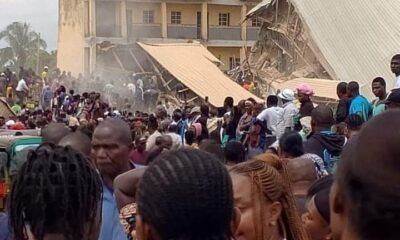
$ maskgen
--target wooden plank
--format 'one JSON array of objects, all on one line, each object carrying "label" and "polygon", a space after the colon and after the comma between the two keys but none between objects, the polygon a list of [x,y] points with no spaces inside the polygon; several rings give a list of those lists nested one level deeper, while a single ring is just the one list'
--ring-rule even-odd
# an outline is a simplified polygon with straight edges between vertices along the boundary
[{"label": "wooden plank", "polygon": [[114,49],[112,51],[113,55],[121,68],[123,71],[127,71],[126,70],[123,65],[117,54]]},{"label": "wooden plank", "polygon": [[287,32],[290,33],[290,28],[289,24],[290,20],[291,7],[291,3],[288,1],[287,0],[288,5],[288,9],[287,22]]},{"label": "wooden plank", "polygon": [[129,49],[129,52],[132,57],[133,58],[135,62],[138,66],[142,72],[143,73],[145,72],[144,68],[143,68],[135,55],[132,50],[133,49]]},{"label": "wooden plank", "polygon": [[197,96],[195,97],[194,97],[188,100],[186,103],[190,103],[190,102],[194,101],[200,97]]},{"label": "wooden plank", "polygon": [[160,71],[155,64],[149,55],[146,52],[146,56],[149,61],[153,67],[155,71],[160,78],[163,83],[164,87],[165,85],[170,92],[171,90],[172,89],[168,86],[169,85],[165,83],[167,83],[163,77]]},{"label": "wooden plank", "polygon": [[186,89],[179,90],[178,93],[182,93],[190,90],[189,88],[184,88]]},{"label": "wooden plank", "polygon": [[166,83],[167,85],[165,86],[167,86],[175,79],[173,78],[171,79],[167,82]]}]

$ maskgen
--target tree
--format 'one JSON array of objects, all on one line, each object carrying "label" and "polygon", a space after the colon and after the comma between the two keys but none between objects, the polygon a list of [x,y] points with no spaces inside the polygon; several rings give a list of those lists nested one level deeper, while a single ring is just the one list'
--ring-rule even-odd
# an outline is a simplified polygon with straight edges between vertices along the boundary
[{"label": "tree", "polygon": [[[32,58],[36,58],[38,51],[40,52],[40,49],[44,51],[47,47],[46,42],[42,39],[38,33],[32,30],[30,25],[26,23],[14,22],[6,27],[3,31],[0,32],[0,40],[4,40],[8,46],[4,48],[0,49],[0,67],[4,67],[6,65],[14,68],[23,67],[28,67],[26,65],[29,61],[33,62]],[[33,67],[35,66],[28,66]]]}]

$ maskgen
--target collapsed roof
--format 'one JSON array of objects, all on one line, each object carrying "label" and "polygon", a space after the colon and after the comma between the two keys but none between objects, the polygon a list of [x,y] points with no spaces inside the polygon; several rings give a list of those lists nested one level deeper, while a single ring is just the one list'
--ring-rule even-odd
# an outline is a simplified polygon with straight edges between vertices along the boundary
[{"label": "collapsed roof", "polygon": [[210,104],[215,107],[222,107],[227,96],[230,96],[237,102],[243,99],[253,98],[258,102],[263,102],[263,100],[249,92],[233,81],[228,77],[215,64],[221,62],[203,46],[199,43],[160,43],[158,44],[141,42],[137,44],[140,46],[172,75],[179,81],[192,91],[203,100],[207,97]]},{"label": "collapsed roof", "polygon": [[[372,97],[370,83],[376,77],[380,76],[385,78],[389,89],[394,86],[394,77],[390,70],[390,61],[392,56],[399,52],[400,40],[400,8],[400,0],[387,0],[383,1],[369,0],[289,0],[300,18],[303,24],[308,46],[332,79],[343,81],[355,81],[359,82],[365,95]],[[266,0],[249,12],[249,17],[259,14],[266,10],[275,11],[279,8],[275,5],[284,3],[278,0],[270,1]]]}]

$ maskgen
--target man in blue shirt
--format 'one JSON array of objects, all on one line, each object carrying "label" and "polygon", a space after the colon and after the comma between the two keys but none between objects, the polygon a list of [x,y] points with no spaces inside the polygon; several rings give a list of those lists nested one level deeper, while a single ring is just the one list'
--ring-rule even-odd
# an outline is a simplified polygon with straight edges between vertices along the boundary
[{"label": "man in blue shirt", "polygon": [[1,212],[0,213],[0,240],[12,240],[8,222],[9,221],[7,215]]},{"label": "man in blue shirt", "polygon": [[356,114],[360,115],[363,119],[364,122],[368,121],[368,120],[372,113],[372,108],[370,104],[366,98],[359,93],[359,85],[357,82],[353,81],[348,84],[348,94],[351,99],[351,103],[349,111],[349,114]]},{"label": "man in blue shirt", "polygon": [[132,138],[130,133],[130,129],[126,122],[119,119],[107,119],[98,126],[93,134],[92,147],[92,151],[96,165],[103,179],[103,185],[102,222],[99,240],[127,240],[127,235],[124,233],[123,228],[120,222],[116,201],[114,197],[113,182],[116,177],[121,174],[130,170],[129,158],[129,154],[132,148]]}]

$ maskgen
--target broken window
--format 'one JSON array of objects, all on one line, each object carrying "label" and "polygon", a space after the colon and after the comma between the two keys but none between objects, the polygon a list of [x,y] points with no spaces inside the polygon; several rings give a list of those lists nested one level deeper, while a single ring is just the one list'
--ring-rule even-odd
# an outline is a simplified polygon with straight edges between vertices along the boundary
[{"label": "broken window", "polygon": [[229,26],[230,24],[230,13],[219,13],[219,26]]},{"label": "broken window", "polygon": [[182,16],[181,12],[176,11],[172,11],[171,14],[171,24],[181,24],[181,14]]},{"label": "broken window", "polygon": [[233,69],[239,66],[240,66],[241,60],[240,62],[240,58],[232,57],[229,58],[229,63],[230,69]]},{"label": "broken window", "polygon": [[252,27],[260,27],[262,23],[262,21],[257,17],[253,17],[252,20]]},{"label": "broken window", "polygon": [[146,24],[153,24],[154,22],[154,11],[150,10],[144,10],[143,13],[143,23]]}]

